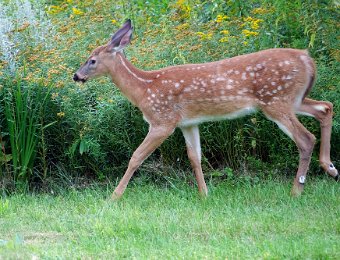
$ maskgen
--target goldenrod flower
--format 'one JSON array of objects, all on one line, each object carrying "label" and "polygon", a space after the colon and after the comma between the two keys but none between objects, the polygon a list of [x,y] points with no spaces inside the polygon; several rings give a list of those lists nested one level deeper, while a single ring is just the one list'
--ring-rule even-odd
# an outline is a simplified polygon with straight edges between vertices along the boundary
[{"label": "goldenrod flower", "polygon": [[83,15],[84,13],[84,12],[74,7],[72,8],[73,14],[78,15]]}]

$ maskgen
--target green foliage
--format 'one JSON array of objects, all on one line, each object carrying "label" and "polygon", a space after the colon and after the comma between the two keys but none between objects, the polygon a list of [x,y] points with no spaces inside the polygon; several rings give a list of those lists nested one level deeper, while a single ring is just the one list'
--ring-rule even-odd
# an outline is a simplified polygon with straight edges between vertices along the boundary
[{"label": "green foliage", "polygon": [[[1,164],[6,166],[7,174],[11,173],[15,186],[20,189],[27,189],[33,174],[33,168],[37,150],[37,145],[39,138],[38,134],[42,126],[40,120],[45,103],[49,93],[47,89],[41,85],[35,85],[34,88],[26,82],[22,80],[19,74],[14,80],[8,79],[4,79],[3,91],[1,96],[1,104],[4,108],[3,114],[5,119],[4,123],[7,134],[1,131],[1,135],[7,139],[8,143],[9,153],[6,153],[4,140],[2,143]],[[10,162],[12,167],[7,167]]]},{"label": "green foliage", "polygon": [[[279,47],[308,48],[318,65],[318,80],[311,94],[312,98],[331,101],[334,105],[334,121],[332,139],[332,157],[335,164],[340,164],[340,128],[340,95],[339,91],[340,57],[338,38],[340,17],[335,1],[235,1],[214,0],[210,1],[189,0],[135,1],[118,0],[113,4],[108,0],[72,1],[51,0],[46,2],[45,14],[41,20],[54,25],[48,30],[42,30],[50,42],[48,48],[42,44],[20,44],[29,48],[18,47],[14,61],[17,75],[26,74],[27,86],[33,94],[39,84],[54,86],[44,105],[45,109],[31,122],[39,122],[38,137],[39,141],[34,168],[36,178],[31,179],[32,185],[45,184],[59,178],[67,180],[77,177],[98,178],[116,178],[122,175],[133,152],[142,141],[148,130],[148,124],[143,121],[141,113],[127,101],[108,79],[96,79],[84,85],[75,84],[72,80],[72,75],[94,48],[106,42],[110,36],[128,17],[134,22],[134,35],[132,43],[126,50],[127,56],[136,67],[148,70],[179,64],[208,62],[265,49]],[[231,121],[206,123],[200,126],[203,156],[203,166],[205,174],[218,177],[220,168],[224,177],[223,169],[229,169],[234,175],[239,172],[256,171],[257,166],[270,174],[277,171],[292,175],[296,171],[298,154],[294,143],[260,113],[248,117]],[[174,178],[175,174],[167,168],[172,167],[180,172],[190,168],[181,131],[176,131],[153,155],[141,172],[157,179],[160,172],[165,172],[166,178]],[[0,107],[1,133],[0,166],[1,174],[13,168],[13,161],[8,152],[10,148],[9,134],[4,107]],[[24,27],[24,18],[11,19],[21,13],[15,12],[11,15],[3,11],[10,19],[17,29],[0,32],[10,39],[19,39],[23,42],[34,39],[34,32],[39,32],[40,25]],[[12,85],[8,72],[9,62],[3,59],[0,63],[1,72],[0,95],[4,97],[4,86]],[[320,137],[319,124],[313,119],[300,118],[315,136]],[[318,141],[312,160],[311,171],[318,172]],[[55,121],[57,122],[46,129],[41,127]],[[30,15],[36,17],[38,13],[32,11]],[[16,46],[11,44],[12,51]]]}]

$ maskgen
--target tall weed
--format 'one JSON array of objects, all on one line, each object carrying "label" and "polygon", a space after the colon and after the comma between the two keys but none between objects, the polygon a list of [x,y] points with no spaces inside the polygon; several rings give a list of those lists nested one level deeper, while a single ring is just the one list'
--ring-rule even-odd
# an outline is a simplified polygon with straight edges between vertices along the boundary
[{"label": "tall weed", "polygon": [[[11,160],[6,159],[6,163],[10,161],[11,167],[10,169],[13,181],[16,187],[20,189],[26,189],[29,182],[33,174],[33,167],[37,152],[37,146],[39,139],[39,129],[43,127],[40,123],[41,112],[46,100],[49,95],[49,91],[41,85],[35,85],[33,86],[25,83],[19,76],[14,81],[7,80],[3,88],[3,101],[5,121],[5,125],[8,132],[9,145],[8,150],[11,154],[6,154],[6,158],[10,158]],[[9,84],[11,81],[13,85]]]}]

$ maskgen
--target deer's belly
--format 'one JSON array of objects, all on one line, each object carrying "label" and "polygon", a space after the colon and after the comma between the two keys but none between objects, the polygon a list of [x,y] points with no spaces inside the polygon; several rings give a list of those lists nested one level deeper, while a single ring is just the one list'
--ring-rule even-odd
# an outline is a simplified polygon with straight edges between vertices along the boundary
[{"label": "deer's belly", "polygon": [[215,114],[199,115],[187,117],[184,116],[183,118],[178,125],[180,127],[184,127],[193,125],[197,125],[204,122],[211,121],[218,121],[228,119],[232,119],[244,116],[255,112],[256,108],[253,106],[247,106],[249,107],[244,107],[240,109],[230,112],[223,114]]}]

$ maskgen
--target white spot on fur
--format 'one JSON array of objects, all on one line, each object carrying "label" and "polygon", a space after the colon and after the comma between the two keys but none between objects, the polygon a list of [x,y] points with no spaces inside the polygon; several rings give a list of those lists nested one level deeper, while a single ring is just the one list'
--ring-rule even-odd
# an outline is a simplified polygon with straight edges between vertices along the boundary
[{"label": "white spot on fur", "polygon": [[323,105],[313,105],[314,108],[319,111],[326,112],[327,110],[325,106]]}]

